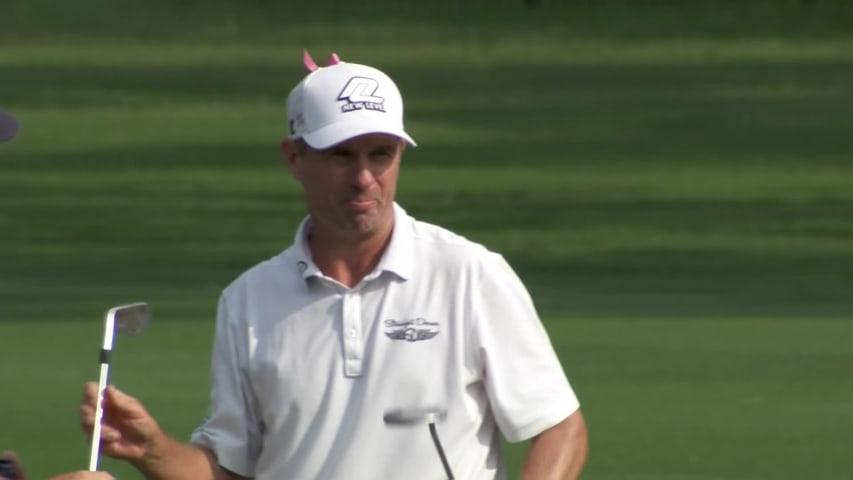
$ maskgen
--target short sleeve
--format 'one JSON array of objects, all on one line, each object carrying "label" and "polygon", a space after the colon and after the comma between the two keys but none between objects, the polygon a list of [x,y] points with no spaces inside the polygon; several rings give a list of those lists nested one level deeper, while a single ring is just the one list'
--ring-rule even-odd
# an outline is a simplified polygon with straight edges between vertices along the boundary
[{"label": "short sleeve", "polygon": [[566,376],[548,335],[536,311],[529,294],[519,278],[502,256],[489,251],[478,269],[474,289],[476,299],[472,302],[473,332],[476,359],[483,370],[486,392],[497,423],[507,441],[516,442],[529,439],[557,424],[579,408],[579,402]]},{"label": "short sleeve", "polygon": [[217,314],[217,320],[211,366],[211,404],[210,415],[200,427],[192,433],[191,443],[210,449],[216,456],[219,465],[242,476],[253,477],[260,450],[261,429],[257,414],[258,408],[248,377],[248,329],[232,319],[229,313],[225,294],[220,299]]}]

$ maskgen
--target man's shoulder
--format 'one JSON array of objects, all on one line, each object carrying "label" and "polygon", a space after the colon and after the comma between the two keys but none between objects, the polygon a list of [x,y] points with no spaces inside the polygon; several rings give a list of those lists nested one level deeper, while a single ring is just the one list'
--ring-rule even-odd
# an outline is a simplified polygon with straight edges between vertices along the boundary
[{"label": "man's shoulder", "polygon": [[407,214],[406,219],[409,223],[413,248],[412,254],[419,260],[433,267],[447,269],[459,273],[460,270],[492,277],[517,276],[512,267],[502,253],[474,240],[470,239],[443,226],[416,218]]},{"label": "man's shoulder", "polygon": [[493,251],[483,244],[473,240],[442,226],[412,218],[412,232],[413,252],[416,257],[433,265],[439,265],[452,266],[457,269],[491,270],[504,261],[500,253]]},{"label": "man's shoulder", "polygon": [[444,254],[451,254],[455,252],[462,254],[468,254],[479,255],[491,253],[484,245],[472,240],[445,227],[435,224],[411,218],[411,227],[413,243],[416,249],[425,250],[434,250]]},{"label": "man's shoulder", "polygon": [[292,246],[273,256],[259,262],[242,272],[229,284],[225,287],[225,292],[231,292],[238,291],[253,285],[259,285],[280,283],[287,280],[289,276],[288,263],[287,259],[292,256],[291,251],[294,247]]}]

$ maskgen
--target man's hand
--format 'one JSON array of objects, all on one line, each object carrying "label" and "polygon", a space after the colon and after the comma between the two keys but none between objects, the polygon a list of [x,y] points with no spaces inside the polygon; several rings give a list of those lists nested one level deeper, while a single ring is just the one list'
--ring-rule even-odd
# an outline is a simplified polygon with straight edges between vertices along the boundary
[{"label": "man's hand", "polygon": [[[214,453],[204,448],[178,442],[161,429],[156,421],[139,401],[110,385],[104,391],[100,446],[104,455],[127,461],[143,474],[144,478],[178,480],[237,480],[243,478],[220,467]],[[90,382],[85,385],[83,398],[80,405],[81,427],[90,439],[93,431],[98,390],[98,383]],[[100,480],[112,477],[61,477],[52,480]]]},{"label": "man's hand", "polygon": [[[137,399],[122,392],[110,384],[104,391],[101,433],[101,451],[108,456],[133,462],[145,460],[156,440],[164,435],[154,419]],[[85,385],[83,398],[80,407],[81,427],[90,439],[93,431],[97,397],[99,393],[97,383],[90,382]]]}]

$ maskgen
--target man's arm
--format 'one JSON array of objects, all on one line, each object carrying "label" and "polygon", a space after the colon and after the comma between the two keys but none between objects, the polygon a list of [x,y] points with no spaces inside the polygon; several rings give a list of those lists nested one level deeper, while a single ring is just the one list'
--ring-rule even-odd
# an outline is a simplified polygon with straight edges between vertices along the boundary
[{"label": "man's arm", "polygon": [[142,459],[129,461],[134,467],[144,475],[146,480],[188,480],[199,479],[222,480],[248,480],[247,477],[240,476],[223,468],[218,464],[215,454],[206,448],[190,444],[182,443],[164,434],[162,438],[154,442],[150,452]]},{"label": "man's arm", "polygon": [[[120,391],[113,386],[109,386],[104,392],[104,402],[105,406],[101,432],[101,451],[108,456],[127,461],[143,474],[147,480],[240,480],[244,478],[222,468],[213,453],[201,447],[179,442],[171,437],[160,428],[156,421],[138,400]],[[80,406],[81,418],[81,425],[84,431],[91,434],[94,421],[95,407],[98,391],[96,382],[86,383],[83,401]]]},{"label": "man's arm", "polygon": [[587,458],[588,448],[587,427],[581,412],[577,410],[563,421],[533,438],[524,463],[522,476],[522,480],[575,480],[579,477]]}]

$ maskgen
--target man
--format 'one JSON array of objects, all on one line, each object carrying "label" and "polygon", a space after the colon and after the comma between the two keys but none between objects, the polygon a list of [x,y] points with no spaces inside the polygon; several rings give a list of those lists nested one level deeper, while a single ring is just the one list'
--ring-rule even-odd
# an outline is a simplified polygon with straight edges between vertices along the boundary
[{"label": "man", "polygon": [[[524,286],[501,256],[437,226],[415,220],[394,202],[402,152],[415,142],[404,129],[402,97],[392,79],[374,67],[340,62],[334,54],[327,67],[319,68],[305,55],[310,72],[291,92],[286,103],[290,133],[281,146],[290,173],[302,186],[309,215],[298,229],[293,244],[282,253],[250,269],[224,290],[220,299],[212,362],[212,402],[210,418],[194,432],[190,444],[183,444],[166,435],[138,401],[111,386],[105,392],[106,409],[102,438],[103,453],[128,460],[149,479],[227,480],[236,479],[437,479],[445,475],[425,424],[405,426],[384,424],[382,415],[394,409],[446,411],[446,419],[437,428],[453,474],[464,480],[506,478],[499,435],[513,442],[533,439],[524,464],[523,479],[577,479],[588,454],[586,427],[576,399]],[[97,386],[89,383],[80,409],[84,431],[91,431]]]},{"label": "man", "polygon": [[[0,460],[5,460],[11,467],[13,477],[7,477],[0,473],[0,480],[28,480],[27,474],[15,453],[10,451],[7,451],[0,455]],[[115,478],[106,473],[102,472],[76,471],[78,472],[69,473],[53,477],[49,480],[113,480]],[[2,120],[0,120],[0,126],[2,126]]]}]

